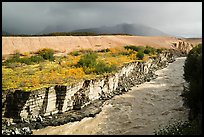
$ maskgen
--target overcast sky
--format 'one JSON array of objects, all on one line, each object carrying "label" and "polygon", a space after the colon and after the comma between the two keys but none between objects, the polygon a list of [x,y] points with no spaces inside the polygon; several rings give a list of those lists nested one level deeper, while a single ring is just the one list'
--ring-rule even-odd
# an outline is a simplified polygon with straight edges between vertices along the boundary
[{"label": "overcast sky", "polygon": [[37,33],[43,31],[47,26],[58,25],[67,26],[71,32],[71,30],[103,26],[111,26],[122,23],[133,23],[147,25],[155,28],[160,30],[164,32],[175,36],[190,37],[202,37],[202,2],[152,2],[154,3],[148,2],[47,2],[3,2],[2,7],[2,24],[3,30],[12,31],[31,34]]}]

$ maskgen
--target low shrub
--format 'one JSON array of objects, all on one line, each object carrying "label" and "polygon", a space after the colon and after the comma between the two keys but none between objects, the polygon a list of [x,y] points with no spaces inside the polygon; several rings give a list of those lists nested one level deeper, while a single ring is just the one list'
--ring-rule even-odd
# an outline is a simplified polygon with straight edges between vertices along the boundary
[{"label": "low shrub", "polygon": [[147,54],[155,54],[156,50],[155,48],[148,46],[146,46],[144,50],[144,53]]},{"label": "low shrub", "polygon": [[31,56],[30,59],[32,62],[38,63],[43,61],[45,59],[41,56],[35,55],[36,56]]},{"label": "low shrub", "polygon": [[21,53],[17,52],[12,56],[10,57],[1,64],[6,66],[10,65],[9,64],[17,62],[20,62],[20,54]]},{"label": "low shrub", "polygon": [[45,48],[40,50],[37,52],[40,56],[41,56],[46,60],[54,61],[55,57],[54,59],[54,50],[53,49],[49,49]]},{"label": "low shrub", "polygon": [[144,50],[145,55],[146,54],[151,54],[149,53],[153,52],[153,48],[148,46],[146,46]]},{"label": "low shrub", "polygon": [[43,50],[39,50],[37,53],[40,55],[36,55],[29,57],[25,56],[27,57],[20,58],[20,54],[21,53],[17,52],[11,57],[6,60],[2,63],[3,65],[7,66],[12,63],[17,63],[15,62],[23,63],[29,65],[33,64],[34,63],[38,63],[42,61],[44,61],[44,59],[47,60],[53,61],[55,59],[54,56],[54,50],[50,49],[41,49]]},{"label": "low shrub", "polygon": [[123,51],[119,52],[119,56],[120,55],[128,56],[135,53],[134,52],[133,50],[125,50],[127,51]]},{"label": "low shrub", "polygon": [[70,53],[72,54],[70,55],[77,56],[79,55],[79,52],[77,51],[74,51]]},{"label": "low shrub", "polygon": [[96,73],[97,75],[105,73],[107,73],[111,72],[116,69],[116,66],[112,65],[109,65],[107,64],[103,61],[96,62],[98,61],[96,60],[98,56],[97,55],[96,53],[90,52],[92,53],[88,53],[82,56],[78,62],[77,65],[77,67],[81,67],[83,68],[85,73],[87,74]]},{"label": "low shrub", "polygon": [[31,59],[27,57],[23,57],[25,58],[19,58],[19,62],[22,63],[29,65],[33,64],[32,63]]},{"label": "low shrub", "polygon": [[144,52],[144,49],[146,49],[142,46],[134,46],[130,45],[132,46],[125,46],[123,47],[127,50],[131,50],[139,52],[139,51]]},{"label": "low shrub", "polygon": [[94,67],[96,64],[97,54],[92,52],[91,52],[89,53],[88,53],[82,56],[79,61],[78,60],[77,66],[85,68],[83,67]]},{"label": "low shrub", "polygon": [[156,50],[156,51],[158,54],[163,53],[161,52],[165,49],[159,48],[157,49]]},{"label": "low shrub", "polygon": [[110,52],[110,49],[106,48],[106,49],[99,50],[98,52]]},{"label": "low shrub", "polygon": [[148,54],[152,51],[149,49],[145,49],[144,52],[146,54]]},{"label": "low shrub", "polygon": [[3,62],[2,65],[7,66],[12,66],[10,64],[19,62],[17,63],[23,63],[29,65],[33,64],[34,63],[38,63],[44,60],[41,56],[36,56],[26,57],[20,58],[16,56],[14,56],[10,58]]},{"label": "low shrub", "polygon": [[127,50],[131,49],[129,50],[138,51],[139,51],[139,47],[133,46],[125,46],[123,47]]},{"label": "low shrub", "polygon": [[136,54],[136,57],[140,60],[142,60],[144,57],[144,53],[140,51]]},{"label": "low shrub", "polygon": [[116,70],[116,66],[114,65],[110,65],[112,66],[107,65],[105,62],[101,61],[97,63],[95,67],[95,72],[97,75],[105,73],[109,73],[115,70]]}]

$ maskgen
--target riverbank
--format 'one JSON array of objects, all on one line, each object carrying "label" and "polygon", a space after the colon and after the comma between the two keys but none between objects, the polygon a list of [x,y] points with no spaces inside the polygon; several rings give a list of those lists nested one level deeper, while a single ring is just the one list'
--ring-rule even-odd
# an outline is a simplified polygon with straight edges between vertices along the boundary
[{"label": "riverbank", "polygon": [[[163,52],[156,57],[158,58],[152,58],[145,62],[135,62],[129,63],[125,65],[115,74],[106,76],[96,79],[89,80],[85,80],[80,83],[70,86],[63,86],[57,85],[53,87],[45,88],[32,92],[25,92],[18,90],[12,93],[6,92],[2,92],[7,94],[2,94],[3,105],[2,112],[5,116],[2,120],[2,134],[10,135],[11,134],[29,134],[32,132],[30,130],[43,128],[47,126],[57,126],[65,124],[69,122],[78,121],[88,116],[94,116],[101,111],[100,108],[101,104],[99,103],[109,99],[110,99],[116,95],[120,95],[125,92],[129,91],[130,88],[134,86],[156,78],[155,71],[163,68],[168,66],[168,63],[175,61],[175,57],[177,52]],[[10,118],[12,119],[6,119],[6,117]],[[25,127],[27,130],[23,131]],[[91,112],[89,109],[91,106]],[[85,108],[85,112],[83,111]]]},{"label": "riverbank", "polygon": [[33,135],[54,134],[62,135],[73,134],[122,134],[149,135],[154,134],[154,130],[167,125],[170,123],[177,121],[186,121],[188,118],[188,111],[183,105],[182,97],[180,96],[183,89],[183,84],[186,82],[183,79],[183,68],[185,57],[180,57],[182,58],[177,58],[175,62],[170,63],[168,67],[161,70],[156,71],[157,78],[148,82],[132,87],[130,91],[122,95],[116,96],[111,99],[106,101],[102,108],[102,111],[93,118],[86,118],[78,122],[74,122],[59,126],[49,126],[45,128],[33,131]]}]

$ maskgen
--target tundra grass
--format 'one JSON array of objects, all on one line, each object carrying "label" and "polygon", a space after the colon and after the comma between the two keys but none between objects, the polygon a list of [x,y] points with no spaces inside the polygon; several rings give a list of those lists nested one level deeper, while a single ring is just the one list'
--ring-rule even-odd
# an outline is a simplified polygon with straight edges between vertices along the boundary
[{"label": "tundra grass", "polygon": [[[37,64],[28,65],[24,64],[19,64],[15,66],[11,67],[6,66],[2,66],[2,90],[15,89],[13,90],[17,89],[26,91],[30,91],[44,87],[48,87],[51,85],[59,84],[62,85],[70,85],[78,82],[84,79],[92,79],[98,77],[102,75],[106,75],[107,73],[100,74],[92,73],[87,74],[84,69],[83,67],[76,66],[82,56],[88,52],[81,51],[77,51],[77,54],[68,54],[67,56],[61,57],[57,57],[56,56],[55,61],[44,61]],[[106,52],[94,52],[96,53],[98,57],[96,61],[97,62],[103,61],[106,64],[110,66],[116,66],[115,70],[114,71],[108,73],[114,73],[120,67],[127,63],[137,60],[136,56],[137,52],[132,50],[126,49],[122,47],[123,48],[111,48]],[[145,53],[144,59],[139,61],[146,61],[150,55],[146,54]]]}]

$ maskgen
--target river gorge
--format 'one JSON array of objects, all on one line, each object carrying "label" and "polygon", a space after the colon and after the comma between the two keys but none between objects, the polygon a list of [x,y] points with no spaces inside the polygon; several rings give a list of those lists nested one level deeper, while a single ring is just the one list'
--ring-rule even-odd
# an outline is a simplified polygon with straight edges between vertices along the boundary
[{"label": "river gorge", "polygon": [[33,132],[34,135],[40,134],[51,135],[57,134],[61,135],[76,134],[100,134],[104,135],[111,134],[115,135],[118,134],[150,135],[154,134],[154,131],[161,127],[163,127],[170,123],[177,121],[186,121],[188,118],[188,110],[183,105],[182,97],[180,96],[183,90],[183,85],[185,84],[185,80],[183,78],[183,67],[186,57],[178,57],[174,62],[169,64],[166,68],[159,70],[155,72],[158,76],[157,78],[139,85],[132,87],[130,91],[124,94],[116,96],[111,99],[106,101],[103,106],[101,112],[94,117],[83,118],[83,120],[59,126],[49,126],[43,129],[35,130]]},{"label": "river gorge", "polygon": [[[183,90],[183,86],[185,82],[183,79],[183,68],[185,57],[178,57],[182,55],[175,51],[169,50],[154,57],[145,62],[130,62],[119,69],[116,73],[103,76],[95,79],[85,80],[70,86],[61,85],[57,85],[40,89],[33,91],[27,92],[19,90],[9,91],[4,91],[2,95],[2,108],[3,120],[2,118],[3,128],[2,133],[5,134],[32,134],[153,134],[153,130],[163,123],[168,124],[169,120],[177,118],[187,120],[188,111],[182,106],[183,104],[182,99],[180,95]],[[51,127],[51,132],[48,131]]]}]

